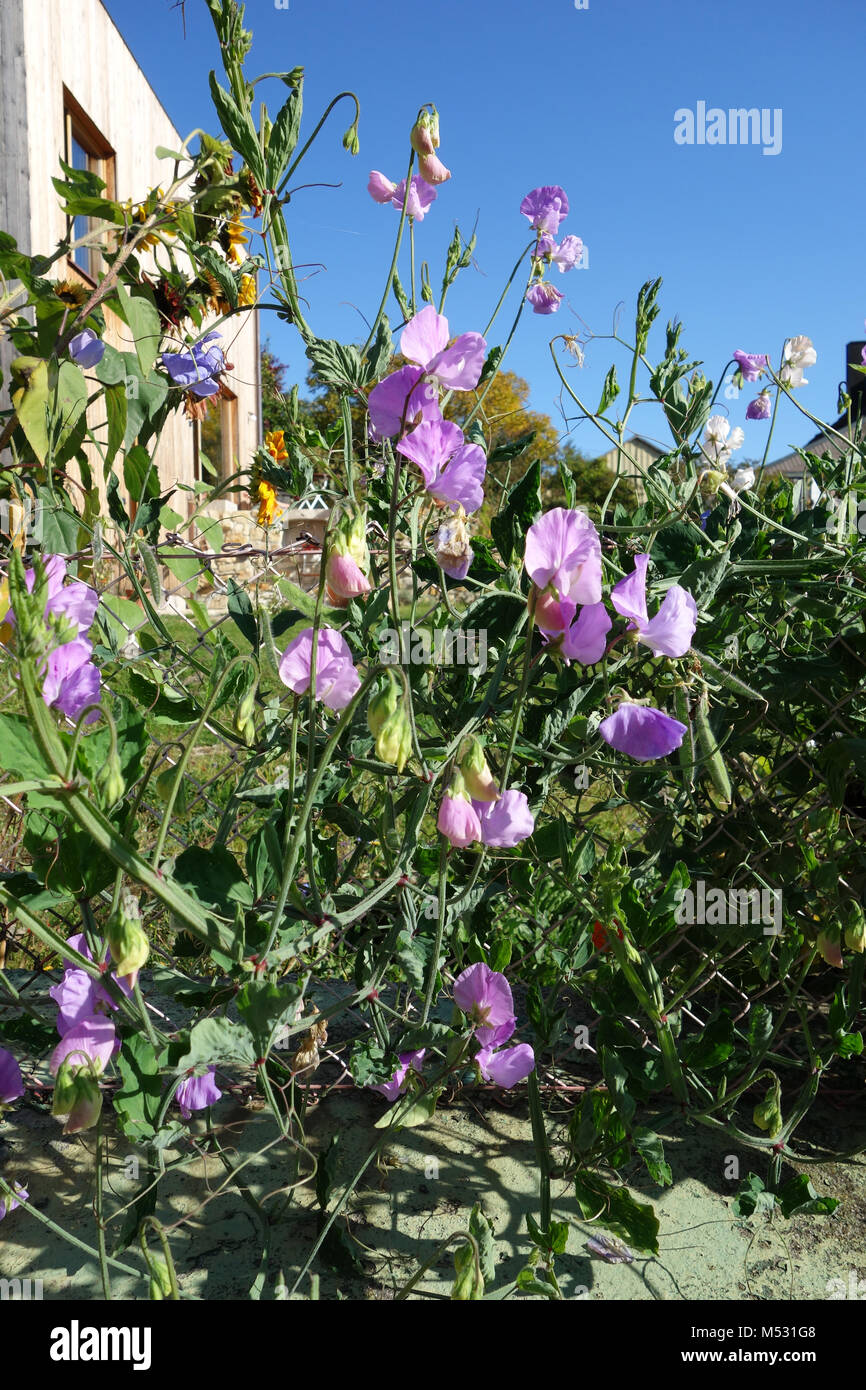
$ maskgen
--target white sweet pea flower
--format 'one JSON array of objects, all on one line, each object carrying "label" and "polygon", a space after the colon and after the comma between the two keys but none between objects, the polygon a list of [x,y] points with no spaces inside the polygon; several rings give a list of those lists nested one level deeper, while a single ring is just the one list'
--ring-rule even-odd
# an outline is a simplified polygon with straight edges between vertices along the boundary
[{"label": "white sweet pea flower", "polygon": [[727,465],[732,453],[742,447],[745,436],[741,427],[736,427],[732,430],[729,422],[723,415],[714,415],[707,421],[701,445],[702,452],[713,468],[721,468]]},{"label": "white sweet pea flower", "polygon": [[809,383],[803,374],[805,368],[814,365],[818,358],[811,339],[804,335],[798,335],[786,341],[784,348],[784,363],[779,374],[782,383],[792,388]]},{"label": "white sweet pea flower", "polygon": [[745,467],[737,470],[734,474],[731,480],[731,485],[736,492],[750,489],[754,486],[755,480],[755,473],[753,469],[749,467]]}]

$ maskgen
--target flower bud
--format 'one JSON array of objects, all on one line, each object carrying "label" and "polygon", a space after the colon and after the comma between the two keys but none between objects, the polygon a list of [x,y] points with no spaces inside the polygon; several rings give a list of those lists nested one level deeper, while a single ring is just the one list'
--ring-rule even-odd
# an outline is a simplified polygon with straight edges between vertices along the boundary
[{"label": "flower bud", "polygon": [[131,985],[136,983],[139,971],[146,962],[149,955],[149,943],[142,927],[138,901],[129,890],[124,890],[118,910],[109,920],[106,929],[106,937],[118,978],[128,977]]},{"label": "flower bud", "polygon": [[451,178],[451,172],[444,165],[435,153],[427,155],[420,155],[419,160],[419,171],[422,177],[428,184],[435,185],[443,183]]},{"label": "flower bud", "polygon": [[500,794],[486,760],[481,742],[477,737],[473,736],[464,742],[460,758],[459,766],[467,791],[473,800],[488,803],[498,800]]},{"label": "flower bud", "polygon": [[843,968],[840,934],[838,930],[830,930],[819,933],[816,944],[818,952],[827,964],[839,968]]},{"label": "flower bud", "polygon": [[255,738],[255,727],[254,716],[257,685],[255,681],[246,691],[242,697],[237,709],[234,720],[234,727],[237,733],[242,736],[248,746],[252,746]]},{"label": "flower bud", "polygon": [[350,601],[370,591],[370,557],[366,538],[367,524],[366,507],[347,506],[340,516],[330,539],[328,559],[326,569],[326,582],[329,600],[334,606],[347,607]]},{"label": "flower bud", "polygon": [[401,697],[401,689],[396,679],[389,673],[387,687],[369,702],[367,718],[368,728],[374,737],[377,757],[383,762],[395,765],[398,772],[402,772],[411,751],[411,728],[406,710]]},{"label": "flower bud", "polygon": [[844,937],[846,946],[854,952],[859,954],[866,951],[866,917],[861,906],[857,903],[852,902],[849,907],[848,918],[848,923],[845,929]]},{"label": "flower bud", "polygon": [[357,156],[359,152],[360,146],[357,129],[357,125],[353,124],[344,134],[342,138],[343,147],[353,156]]},{"label": "flower bud", "polygon": [[65,1119],[64,1134],[75,1133],[93,1127],[98,1121],[102,1106],[102,1098],[97,1079],[89,1063],[82,1065],[74,1061],[74,1054],[62,1062],[56,1074],[52,1114],[56,1118]]},{"label": "flower bud", "polygon": [[432,156],[439,145],[439,122],[438,113],[434,107],[431,111],[423,110],[419,115],[410,134],[410,142],[413,149],[420,157]]},{"label": "flower bud", "polygon": [[767,1133],[769,1138],[774,1138],[781,1131],[783,1123],[781,1108],[781,1090],[778,1078],[774,1078],[773,1083],[764,1100],[757,1105],[753,1112],[753,1122],[758,1128]]},{"label": "flower bud", "polygon": [[96,786],[101,804],[107,808],[111,807],[123,797],[126,788],[116,748],[112,748],[105,764],[97,775]]},{"label": "flower bud", "polygon": [[702,495],[708,498],[716,494],[721,486],[726,480],[726,474],[716,470],[707,469],[700,476],[700,484]]}]

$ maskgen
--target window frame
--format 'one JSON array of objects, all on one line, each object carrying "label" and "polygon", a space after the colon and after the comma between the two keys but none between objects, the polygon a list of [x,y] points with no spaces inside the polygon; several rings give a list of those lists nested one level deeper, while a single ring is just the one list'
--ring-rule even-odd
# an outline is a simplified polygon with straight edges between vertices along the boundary
[{"label": "window frame", "polygon": [[[87,168],[105,182],[105,197],[110,200],[115,199],[115,169],[116,151],[74,97],[64,84],[63,90],[64,144],[64,159],[72,167],[73,139],[88,158]],[[87,266],[80,264],[73,250],[68,254],[67,263],[90,284],[96,285],[102,265],[102,253],[97,245],[82,249],[87,252]],[[67,220],[67,236],[72,240],[75,218],[70,216]],[[88,218],[89,230],[97,223],[98,219]]]}]

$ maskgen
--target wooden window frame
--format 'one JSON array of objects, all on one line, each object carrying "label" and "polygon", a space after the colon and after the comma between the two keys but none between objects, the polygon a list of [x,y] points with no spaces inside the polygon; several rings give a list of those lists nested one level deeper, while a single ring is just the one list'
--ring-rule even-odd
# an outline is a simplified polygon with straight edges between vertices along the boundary
[{"label": "wooden window frame", "polygon": [[[88,168],[105,182],[105,197],[110,200],[115,199],[115,168],[116,152],[99,129],[64,85],[63,90],[64,131],[64,157],[67,164],[72,166],[72,142],[74,138],[88,157]],[[74,252],[67,257],[68,265],[90,285],[95,285],[102,256],[97,246],[89,247],[88,264],[86,269],[75,260]],[[71,237],[75,219],[67,218],[67,235]]]}]

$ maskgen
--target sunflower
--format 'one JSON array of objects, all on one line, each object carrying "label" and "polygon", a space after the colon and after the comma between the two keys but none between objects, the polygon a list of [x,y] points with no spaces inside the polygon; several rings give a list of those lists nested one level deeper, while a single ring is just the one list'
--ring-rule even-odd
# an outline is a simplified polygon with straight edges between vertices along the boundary
[{"label": "sunflower", "polygon": [[210,271],[204,270],[204,276],[208,287],[211,292],[207,300],[207,307],[212,313],[226,315],[231,312],[231,306],[225,296],[221,285],[217,278]]},{"label": "sunflower", "polygon": [[86,301],[89,292],[87,286],[77,280],[69,279],[64,279],[53,282],[53,291],[56,297],[68,306],[78,308]]},{"label": "sunflower", "polygon": [[256,279],[254,275],[244,274],[241,278],[238,294],[238,304],[242,306],[251,306],[255,305],[257,298],[257,290]]},{"label": "sunflower", "polygon": [[275,462],[278,463],[288,459],[288,454],[285,446],[283,430],[274,430],[265,433],[264,447],[268,451]]},{"label": "sunflower", "polygon": [[277,505],[275,488],[269,482],[262,480],[258,485],[259,510],[257,519],[258,525],[264,528],[269,528],[278,516],[282,515],[283,509]]},{"label": "sunflower", "polygon": [[238,216],[233,216],[221,235],[220,239],[227,256],[230,261],[237,265],[243,264],[247,258],[245,247],[248,240],[245,230]]}]

